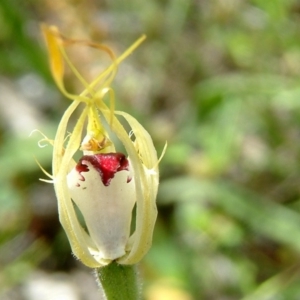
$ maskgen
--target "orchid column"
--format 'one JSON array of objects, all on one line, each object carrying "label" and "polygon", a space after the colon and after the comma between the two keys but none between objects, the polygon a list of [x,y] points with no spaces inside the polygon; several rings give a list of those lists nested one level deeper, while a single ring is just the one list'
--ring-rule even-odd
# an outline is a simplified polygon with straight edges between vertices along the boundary
[{"label": "orchid column", "polygon": [[[157,155],[150,135],[137,120],[125,112],[114,110],[115,103],[114,94],[111,83],[116,73],[118,65],[145,39],[144,35],[138,40],[122,55],[116,58],[113,53],[108,47],[93,43],[65,38],[58,31],[56,27],[49,27],[43,26],[43,31],[48,47],[51,69],[55,82],[63,94],[71,101],[58,126],[54,141],[47,140],[53,145],[53,174],[49,175],[54,185],[58,203],[60,221],[69,239],[74,255],[90,268],[100,268],[114,262],[121,265],[132,265],[140,261],[150,248],[152,241],[152,236],[157,214],[156,199],[159,175]],[[92,47],[106,52],[111,60],[111,65],[102,72],[90,83],[84,79],[66,54],[65,48],[79,44]],[[82,84],[84,89],[81,94],[75,95],[68,92],[64,85],[64,67],[66,63]],[[110,134],[114,135],[124,147],[126,153],[121,153],[113,143]],[[75,204],[79,209],[84,219],[87,230],[80,224],[75,208]],[[121,124],[118,118],[123,118],[128,124],[131,129],[128,133]],[[70,133],[70,118],[75,114],[79,116]],[[136,218],[132,221],[132,210],[136,204]],[[81,158],[77,161],[74,159],[74,155],[80,153]],[[131,231],[131,222],[135,223],[135,228]],[[104,119],[110,133],[105,128]]]}]

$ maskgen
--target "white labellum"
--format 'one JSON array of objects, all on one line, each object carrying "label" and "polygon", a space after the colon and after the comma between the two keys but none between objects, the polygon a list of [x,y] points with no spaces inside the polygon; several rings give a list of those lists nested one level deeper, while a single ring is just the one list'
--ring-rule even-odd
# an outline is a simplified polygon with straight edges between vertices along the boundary
[{"label": "white labellum", "polygon": [[67,177],[67,182],[71,198],[78,207],[83,216],[90,236],[97,248],[95,255],[99,260],[113,260],[125,255],[125,249],[130,233],[130,229],[132,214],[132,210],[136,201],[135,189],[135,185],[133,177],[131,173],[129,162],[123,154],[119,153],[108,153],[104,154],[86,155],[82,157],[76,167],[71,170]]}]

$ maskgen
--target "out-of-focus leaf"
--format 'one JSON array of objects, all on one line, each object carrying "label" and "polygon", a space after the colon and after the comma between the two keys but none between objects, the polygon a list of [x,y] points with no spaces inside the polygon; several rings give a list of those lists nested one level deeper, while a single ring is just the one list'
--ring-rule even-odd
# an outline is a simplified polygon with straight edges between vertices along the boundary
[{"label": "out-of-focus leaf", "polygon": [[[5,173],[1,173],[0,177],[4,176],[6,179],[14,176],[20,172],[31,172],[39,169],[39,168],[35,161],[35,157],[41,164],[50,164],[52,155],[52,146],[48,145],[40,149],[37,142],[43,138],[40,133],[37,132],[32,134],[32,136],[27,138],[21,138],[7,139],[6,143],[2,144],[0,151],[0,166],[1,170],[5,170]],[[54,130],[50,128],[48,131],[52,133],[52,137],[54,137]]]},{"label": "out-of-focus leaf", "polygon": [[234,185],[218,181],[212,182],[205,180],[196,179],[191,177],[181,177],[166,181],[161,184],[159,195],[160,203],[163,204],[180,201],[180,202],[203,201],[217,205],[221,208],[228,214],[233,216],[238,219],[243,223],[251,227],[256,234],[266,236],[286,245],[293,248],[296,251],[300,251],[300,215],[296,212],[284,206],[271,201]]}]

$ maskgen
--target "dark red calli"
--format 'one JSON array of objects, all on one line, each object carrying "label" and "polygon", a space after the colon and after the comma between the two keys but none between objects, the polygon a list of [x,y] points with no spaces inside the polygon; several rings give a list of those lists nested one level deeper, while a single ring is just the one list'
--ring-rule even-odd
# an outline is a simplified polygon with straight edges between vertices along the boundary
[{"label": "dark red calli", "polygon": [[[125,170],[129,171],[129,164],[128,160],[124,154],[116,152],[118,153],[109,153],[89,155],[84,155],[79,161],[76,166],[76,170],[79,172],[80,176],[82,172],[88,172],[89,169],[85,162],[89,162],[95,169],[99,174],[104,185],[109,187],[110,182],[114,177],[116,173],[120,171]],[[86,180],[82,175],[82,181]],[[130,179],[128,178],[127,182],[130,182]]]}]

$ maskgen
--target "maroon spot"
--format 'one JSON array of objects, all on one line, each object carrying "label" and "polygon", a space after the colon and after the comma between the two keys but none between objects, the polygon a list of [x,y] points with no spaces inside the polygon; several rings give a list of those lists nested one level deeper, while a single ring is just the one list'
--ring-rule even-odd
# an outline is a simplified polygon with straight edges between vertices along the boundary
[{"label": "maroon spot", "polygon": [[85,163],[85,161],[90,163],[96,170],[99,174],[104,185],[107,186],[109,185],[116,172],[124,170],[129,170],[129,163],[127,159],[124,154],[120,153],[107,153],[103,154],[85,155],[78,161],[80,162],[76,165],[76,169],[81,176],[80,180],[84,181],[86,179],[80,174],[83,172],[88,172],[89,170],[88,166]]}]

